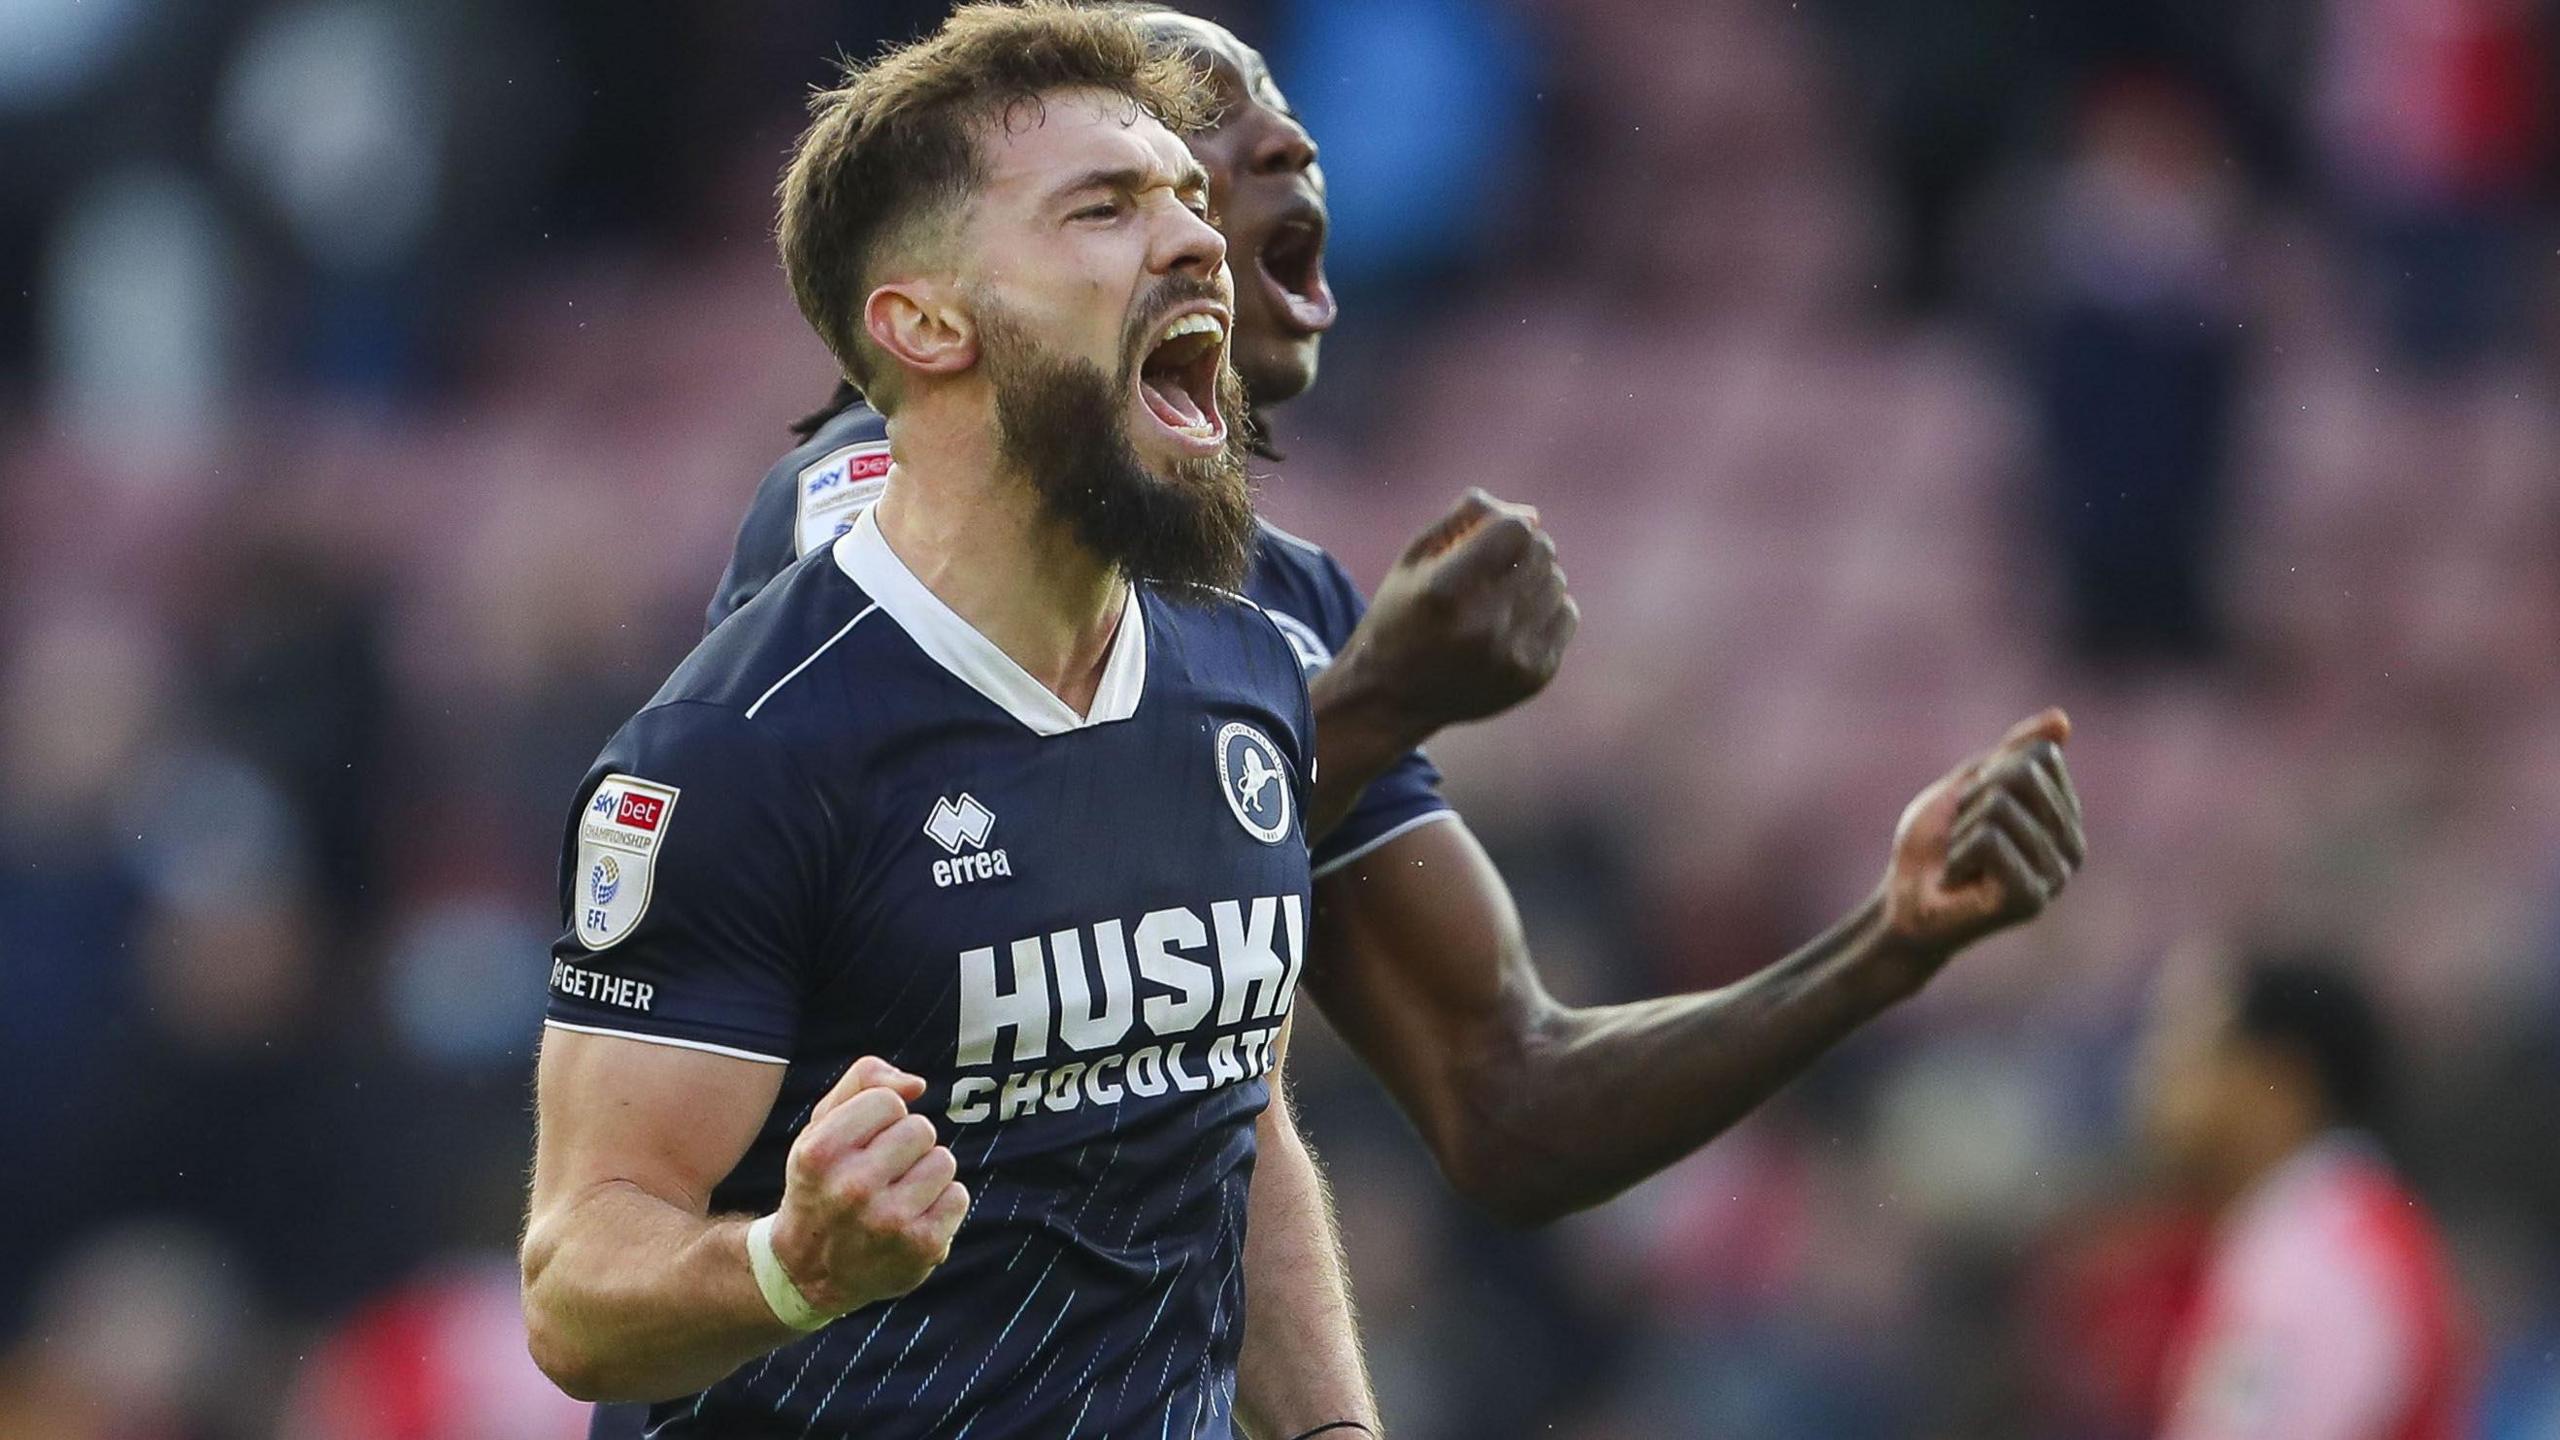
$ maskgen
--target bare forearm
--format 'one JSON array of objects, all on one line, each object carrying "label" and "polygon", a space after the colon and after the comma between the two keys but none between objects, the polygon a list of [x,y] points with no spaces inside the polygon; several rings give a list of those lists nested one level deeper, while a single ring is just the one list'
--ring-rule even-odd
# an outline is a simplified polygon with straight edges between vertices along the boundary
[{"label": "bare forearm", "polygon": [[1330,874],[1318,885],[1307,989],[1414,1121],[1454,1185],[1478,1204],[1513,1222],[1537,1223],[1602,1201],[1706,1144],[1850,1033],[1915,990],[1959,949],[2040,913],[2085,858],[2078,803],[2059,756],[2070,722],[2057,709],[2016,725],[1998,745],[1950,770],[1905,808],[1880,890],[1828,932],[1745,981],[1713,992],[1579,1011],[1558,1006],[1541,987],[1510,890],[1463,822],[1417,827]]},{"label": "bare forearm", "polygon": [[1374,662],[1356,642],[1331,665],[1310,678],[1310,697],[1316,718],[1317,760],[1307,832],[1311,839],[1324,836],[1346,817],[1367,787],[1430,734],[1429,725],[1397,704],[1389,687],[1376,682]]},{"label": "bare forearm", "polygon": [[1279,1440],[1334,1421],[1359,1421],[1377,1433],[1375,1407],[1356,1332],[1330,1200],[1320,1172],[1286,1112],[1286,1095],[1276,1092],[1263,1130],[1251,1197],[1244,1263],[1246,1291],[1245,1338],[1239,1364],[1239,1416],[1248,1432],[1262,1440]]},{"label": "bare forearm", "polygon": [[1870,901],[1816,940],[1739,983],[1713,991],[1580,1010],[1545,1006],[1522,1024],[1508,1054],[1478,1065],[1474,1083],[1462,1087],[1480,1107],[1468,1131],[1470,1189],[1504,1218],[1537,1224],[1609,1199],[1716,1138],[1856,1029],[1914,991],[1931,967],[1887,938],[1879,902]]},{"label": "bare forearm", "polygon": [[629,1185],[600,1186],[556,1217],[536,1218],[525,1243],[525,1300],[533,1353],[546,1374],[577,1398],[610,1401],[660,1400],[698,1391],[796,1335],[773,1315],[756,1286],[745,1248],[746,1219],[705,1219]]}]

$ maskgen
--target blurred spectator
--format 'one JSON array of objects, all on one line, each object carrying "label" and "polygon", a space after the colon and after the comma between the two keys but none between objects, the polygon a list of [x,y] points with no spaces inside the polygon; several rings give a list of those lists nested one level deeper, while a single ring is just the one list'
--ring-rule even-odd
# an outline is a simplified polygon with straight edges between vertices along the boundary
[{"label": "blurred spectator", "polygon": [[2194,1206],[2147,1197],[2066,1217],[2028,1267],[2017,1318],[2027,1366],[2027,1412],[2037,1431],[2089,1440],[2143,1440],[2158,1434],[2165,1419],[2165,1377],[2174,1345],[2191,1323],[2210,1237],[2208,1221]]},{"label": "blurred spectator", "polygon": [[497,1254],[451,1258],[371,1300],[319,1344],[304,1362],[290,1392],[279,1440],[579,1440],[587,1434],[589,1407],[562,1396],[532,1363],[527,1347],[513,1257]]},{"label": "blurred spectator", "polygon": [[444,1110],[427,1107],[369,1036],[370,1023],[338,1006],[326,928],[293,873],[261,872],[254,856],[223,847],[221,821],[185,823],[208,841],[163,861],[167,879],[141,936],[143,1024],[119,1050],[115,1084],[92,1105],[94,1118],[70,1172],[94,1204],[109,1215],[174,1216],[199,1226],[237,1253],[260,1297],[290,1318],[314,1318],[352,1301],[438,1245],[442,1188],[420,1184],[436,1175]]},{"label": "blurred spectator", "polygon": [[2544,1314],[2519,1332],[2515,1343],[2493,1371],[2487,1383],[2479,1431],[2482,1440],[2545,1440],[2560,1433],[2560,1314]]},{"label": "blurred spectator", "polygon": [[2529,188],[2539,179],[2552,95],[2544,11],[2525,0],[2331,0],[2310,97],[2310,125],[2332,188],[2357,240],[2364,294],[2398,357],[2424,369],[2465,364],[2520,338],[2521,307],[2531,273],[2524,256]]},{"label": "blurred spectator", "polygon": [[231,1256],[199,1231],[173,1225],[144,1225],[104,1232],[63,1257],[16,1349],[0,1354],[0,1434],[46,1440],[246,1440],[260,1432],[257,1397],[269,1391],[260,1344],[263,1315],[235,1278]]},{"label": "blurred spectator", "polygon": [[85,4],[75,0],[17,0],[7,12],[15,42],[0,51],[0,111],[33,109],[56,102],[92,81],[153,7],[145,0],[106,0]]},{"label": "blurred spectator", "polygon": [[2261,958],[2219,984],[2196,972],[2168,971],[2144,1079],[2145,1125],[2169,1171],[2215,1216],[2216,1234],[2191,1325],[2169,1362],[2167,1435],[2186,1440],[2282,1435],[2287,1440],[2456,1440],[2472,1427],[2467,1308],[2454,1290],[2437,1223],[2384,1157],[2373,1132],[2387,1102],[2390,1066],[2379,1018],[2361,986],[2335,963]]},{"label": "blurred spectator", "polygon": [[2221,644],[2215,565],[2227,503],[2229,441],[2241,356],[2231,266],[2242,201],[2211,111],[2193,90],[2157,74],[2128,74],[2095,86],[2078,111],[2064,165],[2052,178],[2025,241],[2038,266],[2029,373],[2035,377],[2045,438],[2045,511],[2058,539],[2074,643],[2090,659],[2205,658]]},{"label": "blurred spectator", "polygon": [[334,925],[351,928],[379,904],[381,805],[375,778],[384,772],[391,707],[378,603],[347,562],[327,552],[325,536],[297,534],[289,517],[270,516],[239,521],[239,533],[222,536],[212,563],[211,602],[189,618],[208,729],[274,779],[310,832],[308,858]]},{"label": "blurred spectator", "polygon": [[310,297],[297,326],[303,333],[295,369],[325,383],[368,388],[399,380],[414,365],[419,302],[417,266],[435,214],[450,126],[450,97],[435,79],[450,63],[430,42],[426,11],[369,0],[308,0],[270,8],[244,37],[226,77],[217,126],[234,168],[248,181],[311,273]]},{"label": "blurred spectator", "polygon": [[[144,893],[117,826],[121,795],[156,740],[166,706],[166,658],[146,623],[115,611],[65,605],[40,613],[14,638],[0,676],[0,1095],[0,1150],[35,1174],[65,1174],[89,1144],[96,1103],[115,1085],[116,1035],[135,1005],[131,947]],[[0,1234],[0,1328],[18,1319],[37,1267],[57,1257],[89,1196],[77,1183],[21,1187]]]},{"label": "blurred spectator", "polygon": [[58,220],[45,261],[43,313],[53,402],[73,424],[165,462],[211,434],[237,380],[237,256],[212,198],[197,178],[144,164],[100,175],[72,200]]}]

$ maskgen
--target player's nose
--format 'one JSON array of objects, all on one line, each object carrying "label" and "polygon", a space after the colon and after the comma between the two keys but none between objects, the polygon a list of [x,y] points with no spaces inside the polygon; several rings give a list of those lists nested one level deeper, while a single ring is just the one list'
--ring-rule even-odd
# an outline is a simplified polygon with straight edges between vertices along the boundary
[{"label": "player's nose", "polygon": [[1319,152],[1317,144],[1301,125],[1290,117],[1272,113],[1262,133],[1255,141],[1248,160],[1249,168],[1256,173],[1296,174],[1306,171],[1316,164]]},{"label": "player's nose", "polygon": [[1226,258],[1225,237],[1205,219],[1185,205],[1172,206],[1170,219],[1160,228],[1156,268],[1161,273],[1187,273],[1206,278],[1219,271]]}]

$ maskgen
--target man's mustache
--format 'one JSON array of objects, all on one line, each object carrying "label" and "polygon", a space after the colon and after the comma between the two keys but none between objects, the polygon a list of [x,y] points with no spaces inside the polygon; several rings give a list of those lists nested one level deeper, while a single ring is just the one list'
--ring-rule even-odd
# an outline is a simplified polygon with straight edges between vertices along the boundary
[{"label": "man's mustache", "polygon": [[1171,311],[1203,299],[1227,307],[1227,293],[1212,281],[1194,276],[1185,275],[1167,278],[1151,290],[1134,313],[1124,338],[1124,353],[1127,367],[1132,374],[1145,357],[1147,340]]}]

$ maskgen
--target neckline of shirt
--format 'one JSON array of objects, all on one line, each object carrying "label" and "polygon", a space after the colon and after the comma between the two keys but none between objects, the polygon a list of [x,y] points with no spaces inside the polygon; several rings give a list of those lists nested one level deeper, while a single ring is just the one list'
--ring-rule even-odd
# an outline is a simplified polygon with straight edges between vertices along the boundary
[{"label": "neckline of shirt", "polygon": [[931,591],[899,558],[878,528],[875,508],[867,507],[833,547],[837,564],[933,661],[1038,736],[1046,737],[1132,718],[1144,693],[1146,672],[1146,626],[1137,587],[1131,585],[1092,706],[1081,716]]}]

